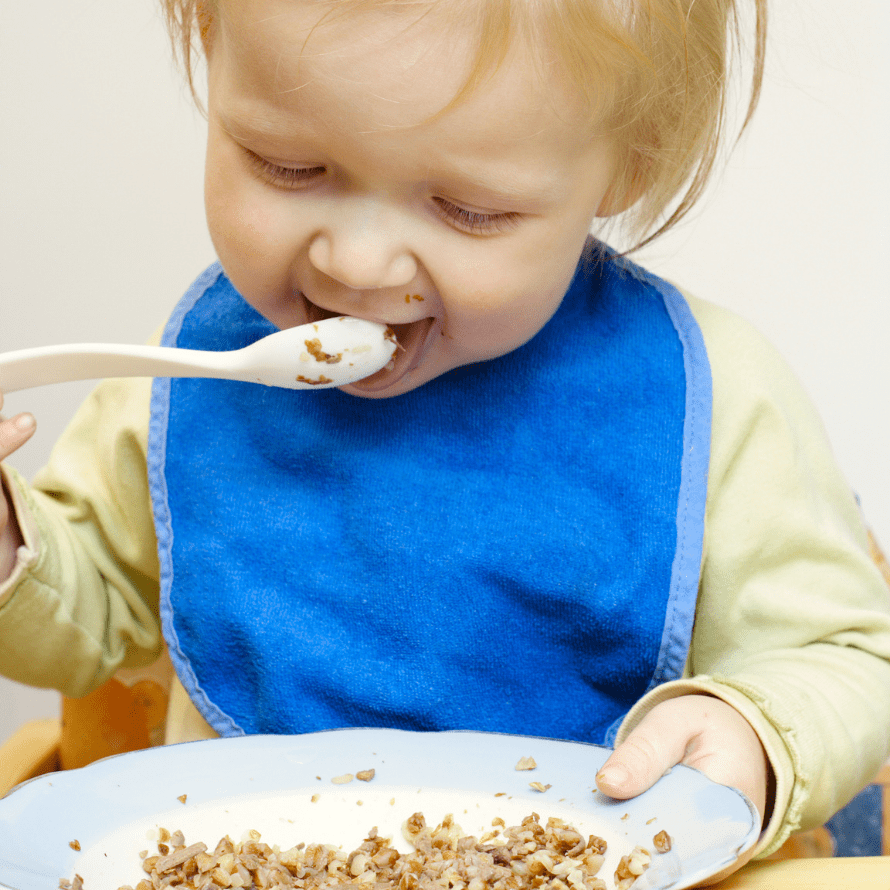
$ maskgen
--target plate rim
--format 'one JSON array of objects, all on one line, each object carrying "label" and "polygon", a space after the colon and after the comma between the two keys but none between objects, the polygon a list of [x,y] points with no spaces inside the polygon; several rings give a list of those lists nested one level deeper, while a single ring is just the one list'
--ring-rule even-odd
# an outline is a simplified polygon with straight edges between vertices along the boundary
[{"label": "plate rim", "polygon": [[[366,738],[369,744],[352,746],[358,754],[366,753],[375,740],[378,749],[384,741],[418,746],[418,761],[435,752],[435,744],[448,745],[449,739],[462,738],[464,743],[485,739],[487,744],[498,746],[499,741],[510,747],[532,744],[551,746],[553,751],[579,752],[583,748],[597,753],[599,757],[613,749],[600,744],[544,737],[462,729],[426,732],[385,727],[349,727],[295,735],[266,734],[185,741],[175,745],[159,746],[125,754],[112,755],[77,769],[51,773],[27,780],[9,791],[0,801],[0,825],[4,821],[3,806],[14,802],[21,803],[23,812],[41,804],[36,798],[47,792],[42,786],[51,784],[54,778],[64,777],[65,785],[76,788],[78,784],[99,779],[99,786],[133,770],[139,774],[147,761],[158,758],[162,762],[171,757],[175,763],[178,752],[189,751],[192,758],[208,747],[224,752],[226,748],[245,751],[245,757],[252,748],[284,751],[304,748],[317,752],[319,742],[332,736],[342,740]],[[760,817],[754,805],[739,789],[718,784],[695,768],[680,764],[667,772],[682,775],[686,772],[698,786],[721,795],[734,795],[747,809],[748,817],[747,830],[708,874],[697,872],[682,875],[672,886],[678,888],[691,886],[725,868],[755,844],[760,832]],[[627,801],[616,801],[596,791],[592,773],[583,787],[583,793],[595,792],[589,797],[590,803],[599,798],[611,805],[618,804],[634,806],[633,801],[641,801],[642,795]],[[246,793],[237,776],[235,786],[220,790],[210,801]],[[3,883],[4,849],[0,840],[0,887],[14,886]],[[460,785],[445,786],[428,780],[421,783],[430,789],[449,787],[460,789]],[[105,837],[113,828],[107,822],[99,834]],[[149,818],[161,809],[152,808],[139,818]],[[382,785],[416,784],[412,782],[384,781]],[[28,801],[28,787],[35,793],[35,800]],[[127,815],[125,823],[135,822],[137,818]],[[308,782],[302,781],[300,788],[308,788]],[[180,759],[179,763],[187,765],[187,760]],[[587,808],[579,796],[581,807]]]}]

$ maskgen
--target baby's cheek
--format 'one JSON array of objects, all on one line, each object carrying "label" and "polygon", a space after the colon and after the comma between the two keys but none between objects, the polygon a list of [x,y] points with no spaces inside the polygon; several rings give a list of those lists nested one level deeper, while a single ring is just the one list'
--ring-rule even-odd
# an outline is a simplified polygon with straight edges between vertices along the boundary
[{"label": "baby's cheek", "polygon": [[288,238],[286,223],[275,212],[251,202],[231,203],[223,207],[213,216],[208,212],[208,221],[211,237],[218,256],[225,270],[235,285],[245,296],[251,292],[270,293],[285,288],[290,289],[290,278],[296,251],[292,240]]},{"label": "baby's cheek", "polygon": [[525,282],[501,282],[486,293],[480,293],[471,301],[464,304],[464,311],[459,314],[460,322],[464,339],[488,350],[491,357],[509,352],[531,339],[546,323],[561,302],[564,291],[552,288],[548,291],[542,282],[531,281]]},{"label": "baby's cheek", "polygon": [[227,248],[231,250],[255,250],[259,248],[264,255],[272,246],[274,242],[269,240],[276,230],[273,215],[259,202],[249,200],[249,197],[226,191],[209,191],[207,197],[207,218],[211,236],[218,249]]}]

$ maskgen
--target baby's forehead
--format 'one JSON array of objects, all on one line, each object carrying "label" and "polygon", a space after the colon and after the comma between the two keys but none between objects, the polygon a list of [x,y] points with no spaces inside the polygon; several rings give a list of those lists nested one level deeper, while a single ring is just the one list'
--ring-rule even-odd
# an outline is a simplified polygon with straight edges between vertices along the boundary
[{"label": "baby's forehead", "polygon": [[[579,97],[554,66],[541,66],[525,42],[505,33],[497,50],[485,44],[486,32],[473,17],[455,14],[450,4],[420,4],[421,14],[416,5],[373,2],[332,4],[293,0],[223,0],[220,5],[223,52],[230,55],[246,88],[275,98],[282,106],[295,107],[305,96],[336,92],[341,116],[366,117],[370,106],[376,109],[371,129],[423,125],[445,114],[500,119],[513,132],[534,131],[536,119],[558,108],[562,120],[574,119]],[[477,5],[474,0],[454,6]]]}]

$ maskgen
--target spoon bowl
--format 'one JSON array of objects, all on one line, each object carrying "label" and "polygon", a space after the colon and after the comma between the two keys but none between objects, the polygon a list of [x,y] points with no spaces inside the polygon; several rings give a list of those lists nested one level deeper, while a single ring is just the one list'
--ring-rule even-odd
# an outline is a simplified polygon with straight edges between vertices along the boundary
[{"label": "spoon bowl", "polygon": [[7,393],[55,383],[111,377],[195,377],[225,379],[292,389],[310,389],[340,387],[367,377],[383,368],[391,359],[397,344],[392,331],[384,325],[358,318],[339,316],[278,331],[238,350],[216,352],[169,347],[109,344],[75,344],[33,348],[0,354],[0,391]]}]

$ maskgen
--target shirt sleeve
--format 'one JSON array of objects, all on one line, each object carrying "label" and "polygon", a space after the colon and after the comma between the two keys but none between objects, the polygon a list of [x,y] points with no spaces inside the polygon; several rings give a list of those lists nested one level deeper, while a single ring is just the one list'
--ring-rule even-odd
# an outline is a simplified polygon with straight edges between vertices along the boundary
[{"label": "shirt sleeve", "polygon": [[703,560],[695,625],[684,678],[653,689],[630,711],[617,737],[618,744],[654,705],[681,694],[713,694],[737,708],[755,728],[769,757],[776,780],[774,810],[755,853],[764,857],[779,847],[793,830],[820,825],[872,780],[890,751],[890,591],[869,553],[867,535],[853,495],[836,465],[820,419],[784,362],[753,328],[726,310],[688,298],[702,331],[712,367],[714,403]]},{"label": "shirt sleeve", "polygon": [[12,574],[0,589],[0,674],[29,685],[55,688],[70,696],[81,696],[93,691],[120,668],[150,664],[161,652],[162,642],[158,620],[158,561],[146,470],[147,430],[151,383],[147,378],[105,381],[92,392],[54,448],[48,464],[30,486],[7,466],[2,471],[25,539]]}]

